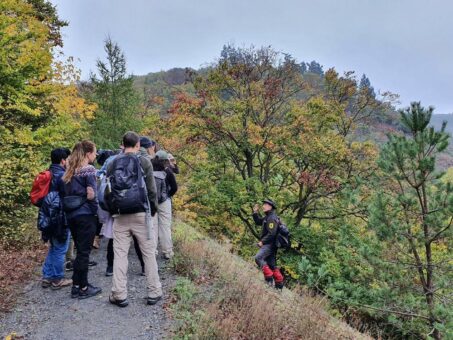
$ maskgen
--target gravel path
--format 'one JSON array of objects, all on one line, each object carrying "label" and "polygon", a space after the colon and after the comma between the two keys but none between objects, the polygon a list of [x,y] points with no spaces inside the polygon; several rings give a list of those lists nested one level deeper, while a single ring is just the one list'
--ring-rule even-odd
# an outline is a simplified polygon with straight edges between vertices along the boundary
[{"label": "gravel path", "polygon": [[[88,278],[91,283],[102,288],[102,293],[95,297],[83,300],[70,299],[70,286],[56,291],[40,288],[40,275],[27,285],[24,292],[19,299],[14,310],[0,318],[0,339],[13,332],[25,339],[85,339],[89,338],[98,339],[161,339],[166,338],[171,325],[164,309],[165,298],[153,306],[146,305],[146,278],[139,275],[141,268],[132,244],[129,256],[128,293],[129,306],[125,308],[120,308],[109,303],[108,298],[111,288],[111,277],[105,277],[106,261],[106,240],[102,240],[101,249],[93,251],[90,259],[95,260],[99,264],[90,270]],[[164,297],[169,297],[168,293],[174,282],[174,278],[164,262],[159,259],[159,272],[164,292]],[[66,273],[69,278],[71,273]]]}]

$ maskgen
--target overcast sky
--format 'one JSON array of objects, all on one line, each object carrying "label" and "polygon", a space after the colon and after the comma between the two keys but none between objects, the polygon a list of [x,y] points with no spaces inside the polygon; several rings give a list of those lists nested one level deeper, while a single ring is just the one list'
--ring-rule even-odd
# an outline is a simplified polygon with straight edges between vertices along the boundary
[{"label": "overcast sky", "polygon": [[137,75],[177,67],[192,67],[197,68],[213,61],[219,56],[222,46],[227,43],[233,43],[238,46],[263,46],[272,45],[277,50],[291,54],[299,61],[317,60],[327,69],[333,66],[339,71],[354,70],[359,75],[365,73],[377,91],[390,91],[400,94],[403,107],[413,100],[420,100],[424,106],[434,105],[437,113],[453,113],[453,0],[310,0],[194,0],[51,0],[57,6],[60,17],[70,22],[64,30],[64,53],[80,59],[79,65],[86,79],[90,70],[94,71],[96,58],[104,56],[103,42],[108,34],[118,43],[126,54],[129,72]]}]

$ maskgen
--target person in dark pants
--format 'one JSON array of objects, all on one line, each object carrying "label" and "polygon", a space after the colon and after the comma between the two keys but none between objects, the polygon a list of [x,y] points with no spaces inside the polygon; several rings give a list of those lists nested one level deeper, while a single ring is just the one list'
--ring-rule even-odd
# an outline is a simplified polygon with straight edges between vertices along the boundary
[{"label": "person in dark pants", "polygon": [[276,260],[277,250],[276,241],[280,220],[276,213],[276,205],[270,198],[263,201],[262,208],[265,216],[261,217],[259,213],[259,205],[255,204],[253,211],[253,218],[256,225],[261,225],[263,229],[262,230],[261,237],[258,246],[260,249],[255,257],[255,261],[262,271],[266,282],[271,285],[275,282],[275,288],[282,289],[283,287],[283,276],[276,264]]},{"label": "person in dark pants", "polygon": [[[113,238],[108,240],[109,241],[107,245],[107,265],[106,276],[112,276],[113,274],[113,265],[114,257],[113,242]],[[139,244],[137,238],[133,235],[134,248],[136,252],[138,258],[141,265],[141,274],[139,275],[146,276],[145,271],[145,266],[142,253],[140,249]]]},{"label": "person in dark pants", "polygon": [[63,177],[63,186],[60,191],[63,198],[63,205],[65,209],[68,222],[77,252],[75,260],[73,264],[73,286],[71,292],[71,298],[85,299],[96,295],[101,292],[101,288],[91,285],[88,281],[88,272],[89,258],[97,227],[97,216],[98,204],[95,196],[97,183],[96,182],[96,170],[91,164],[96,156],[96,147],[94,143],[85,140],[76,144],[69,159],[66,171]]}]

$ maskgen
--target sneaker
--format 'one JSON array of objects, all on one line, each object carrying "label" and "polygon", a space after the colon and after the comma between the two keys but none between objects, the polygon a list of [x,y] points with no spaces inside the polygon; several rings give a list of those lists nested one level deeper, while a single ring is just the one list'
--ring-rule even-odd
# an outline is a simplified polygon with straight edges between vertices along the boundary
[{"label": "sneaker", "polygon": [[106,271],[105,276],[110,277],[108,276],[113,276],[113,266],[107,266],[107,267]]},{"label": "sneaker", "polygon": [[72,285],[72,279],[70,279],[62,278],[62,279],[52,282],[51,287],[53,290],[57,290],[62,288],[63,287],[69,286]]},{"label": "sneaker", "polygon": [[147,304],[150,305],[154,305],[163,298],[161,297],[163,296],[159,296],[157,297],[153,297],[155,298],[149,297],[147,299]]},{"label": "sneaker", "polygon": [[78,298],[80,290],[81,289],[77,286],[74,286],[73,284],[71,291],[71,298]]},{"label": "sneaker", "polygon": [[65,264],[65,270],[68,271],[73,271],[73,261],[67,261]]},{"label": "sneaker", "polygon": [[145,268],[143,266],[140,274],[142,276],[146,276]]},{"label": "sneaker", "polygon": [[42,289],[43,288],[49,288],[51,286],[52,282],[50,279],[45,279],[43,278],[41,282]]},{"label": "sneaker", "polygon": [[164,254],[163,257],[164,260],[170,260],[172,256],[168,254]]},{"label": "sneaker", "polygon": [[94,261],[89,261],[88,266],[91,267],[96,266],[98,263]]},{"label": "sneaker", "polygon": [[124,307],[128,306],[128,302],[127,298],[122,300],[118,300],[114,298],[114,297],[110,295],[109,297],[109,301],[110,303],[118,306],[119,307]]},{"label": "sneaker", "polygon": [[89,283],[84,291],[81,287],[80,289],[78,298],[80,299],[84,299],[92,297],[102,292],[102,289],[98,287],[95,287],[90,284]]}]

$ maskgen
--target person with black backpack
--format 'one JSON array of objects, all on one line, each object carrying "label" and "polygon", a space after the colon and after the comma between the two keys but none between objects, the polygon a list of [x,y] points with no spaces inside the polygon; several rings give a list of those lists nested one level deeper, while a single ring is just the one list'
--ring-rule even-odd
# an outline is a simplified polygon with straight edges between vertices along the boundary
[{"label": "person with black backpack", "polygon": [[154,230],[158,248],[160,247],[164,260],[169,260],[174,255],[171,229],[172,221],[172,203],[171,198],[174,196],[178,189],[176,178],[173,172],[170,168],[170,164],[167,151],[159,150],[152,162],[154,170],[154,178],[156,183],[158,204],[156,216],[154,218]]},{"label": "person with black backpack", "polygon": [[113,230],[113,242],[114,256],[112,293],[109,297],[109,302],[123,308],[128,305],[127,294],[127,279],[128,253],[132,236],[136,236],[143,256],[148,292],[147,304],[154,305],[162,298],[162,291],[155,254],[156,248],[156,241],[153,234],[152,216],[156,215],[157,207],[157,201],[156,188],[153,179],[153,168],[150,160],[146,157],[139,157],[138,152],[140,148],[140,137],[134,132],[127,132],[123,137],[124,153],[116,157],[109,165],[107,169],[107,176],[109,180],[106,195],[106,203],[114,219]]},{"label": "person with black backpack", "polygon": [[261,217],[259,213],[259,206],[257,203],[253,209],[253,218],[256,225],[262,225],[262,231],[260,239],[257,245],[260,249],[255,257],[255,261],[262,271],[266,282],[271,286],[275,281],[275,288],[282,289],[284,278],[276,264],[277,249],[277,242],[280,224],[281,224],[280,220],[276,213],[276,203],[270,199],[265,199],[262,206],[265,216]]},{"label": "person with black backpack", "polygon": [[62,177],[65,172],[66,160],[70,154],[70,150],[66,148],[58,148],[51,151],[51,159],[52,163],[49,168],[51,175],[51,181],[48,194],[44,198],[41,204],[38,216],[38,227],[41,232],[43,242],[49,242],[48,253],[42,268],[42,287],[46,288],[50,287],[55,290],[72,284],[72,279],[64,279],[64,267],[65,255],[68,249],[70,237],[69,236],[69,230],[63,210],[59,189],[62,184]]},{"label": "person with black backpack", "polygon": [[[113,241],[113,219],[109,211],[103,209],[104,191],[104,187],[103,182],[107,180],[106,175],[107,169],[110,163],[122,152],[123,147],[122,145],[120,150],[113,151],[109,150],[102,150],[104,153],[98,154],[97,163],[101,165],[101,169],[97,171],[97,176],[101,182],[98,189],[98,198],[100,206],[98,210],[98,216],[99,220],[102,224],[101,234],[108,239],[107,252],[106,259],[107,257],[107,266],[105,274],[107,276],[113,276],[113,264],[114,260]],[[140,248],[138,244],[137,238],[133,236],[134,247],[141,266],[141,275],[146,277],[145,270],[145,266]],[[111,154],[107,157],[103,156],[106,154]]]}]

